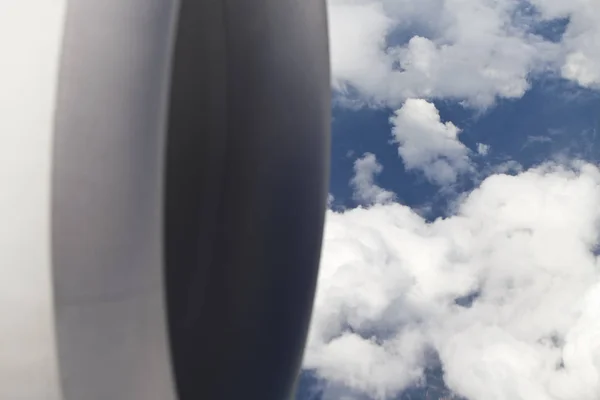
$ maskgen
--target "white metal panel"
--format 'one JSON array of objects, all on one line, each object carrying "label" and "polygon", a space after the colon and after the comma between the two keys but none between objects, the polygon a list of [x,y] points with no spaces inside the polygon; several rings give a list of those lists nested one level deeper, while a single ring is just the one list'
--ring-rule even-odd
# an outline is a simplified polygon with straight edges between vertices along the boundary
[{"label": "white metal panel", "polygon": [[56,400],[61,398],[58,376],[54,332],[54,314],[52,297],[50,252],[50,201],[51,151],[54,101],[65,7],[65,0],[36,1],[32,0],[1,0],[0,5],[0,399],[23,400]]}]

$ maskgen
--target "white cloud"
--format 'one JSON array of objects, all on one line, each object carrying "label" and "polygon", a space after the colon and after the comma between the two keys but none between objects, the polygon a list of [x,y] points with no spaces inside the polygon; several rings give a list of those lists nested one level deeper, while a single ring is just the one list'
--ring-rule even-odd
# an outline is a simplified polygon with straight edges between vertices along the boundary
[{"label": "white cloud", "polygon": [[421,1],[401,0],[329,0],[329,5],[333,82],[335,88],[340,89],[350,85],[365,101],[396,107],[409,97],[462,99],[475,106],[484,107],[493,103],[496,97],[513,98],[522,96],[529,86],[528,75],[556,56],[557,46],[527,32],[512,21],[518,2],[511,0],[490,1],[486,0],[425,0]]},{"label": "white cloud", "polygon": [[[600,171],[593,165],[579,164],[569,168],[548,165],[524,172],[516,176],[492,175],[462,201],[454,215],[428,223],[408,207],[395,203],[355,209],[341,213],[328,211],[321,268],[313,317],[304,365],[335,384],[376,399],[389,398],[420,378],[429,350],[437,352],[443,365],[446,382],[452,390],[472,400],[516,399],[539,400],[594,400],[600,398],[600,284],[597,259],[594,250],[600,231]],[[474,293],[478,294],[471,307],[458,306],[454,301]]]},{"label": "white cloud", "polygon": [[570,1],[556,0],[531,0],[538,8],[545,19],[564,18],[569,18],[569,22],[562,41],[562,65],[561,70],[563,77],[575,81],[584,87],[600,87],[600,48],[598,44],[600,40],[600,3],[596,0],[574,0]]},{"label": "white cloud", "polygon": [[421,99],[408,99],[389,121],[393,124],[392,132],[399,147],[398,151],[407,170],[422,170],[429,181],[442,185],[455,182],[459,174],[469,171],[471,167],[468,156],[469,149],[458,140],[460,130],[451,122],[442,123],[439,113],[434,104]]},{"label": "white cloud", "polygon": [[332,66],[334,74],[334,87],[339,90],[343,90],[345,82],[352,82],[358,90],[365,93],[374,90],[384,90],[385,83],[380,77],[387,75],[387,60],[384,52],[386,35],[393,25],[393,21],[386,16],[380,3],[371,1],[337,2],[329,2],[331,10],[329,14],[330,38],[332,45],[330,49]]},{"label": "white cloud", "polygon": [[477,151],[479,155],[485,156],[489,153],[490,149],[490,146],[485,144],[479,143],[477,143]]},{"label": "white cloud", "polygon": [[370,153],[365,153],[363,157],[355,161],[354,166],[355,175],[351,180],[351,184],[354,188],[354,192],[353,196],[355,200],[367,205],[390,202],[395,199],[395,194],[380,187],[374,183],[374,178],[383,171],[383,167],[378,163],[374,154]]},{"label": "white cloud", "polygon": [[[484,108],[490,106],[498,98],[519,98],[528,90],[530,78],[546,71],[555,71],[583,86],[594,87],[600,84],[600,9],[597,0],[533,0],[529,2],[514,0],[329,0],[331,61],[334,88],[342,93],[371,104],[398,107],[406,98],[449,99],[464,101],[467,105]],[[558,44],[531,32],[539,22],[569,16],[570,21],[567,31]],[[523,8],[532,2],[541,13],[523,17]]]}]

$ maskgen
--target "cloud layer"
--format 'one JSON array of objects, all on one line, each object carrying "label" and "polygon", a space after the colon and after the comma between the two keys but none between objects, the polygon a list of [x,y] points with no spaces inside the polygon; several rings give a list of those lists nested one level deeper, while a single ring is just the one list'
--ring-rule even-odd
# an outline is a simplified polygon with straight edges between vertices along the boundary
[{"label": "cloud layer", "polygon": [[581,163],[568,167],[545,165],[514,176],[493,175],[462,200],[454,215],[428,223],[408,207],[395,203],[351,210],[340,213],[328,211],[320,278],[304,366],[338,387],[345,387],[356,395],[379,399],[391,398],[420,379],[424,366],[437,356],[442,364],[445,382],[454,392],[473,400],[591,400],[600,397],[600,285],[596,252],[600,211],[600,171],[595,166]]},{"label": "cloud layer", "polygon": [[[597,87],[600,83],[600,15],[597,0],[468,0],[329,0],[330,34],[332,61],[333,85],[343,97],[374,105],[397,107],[408,98],[449,99],[460,100],[473,107],[485,108],[494,103],[497,98],[519,98],[528,90],[531,77],[549,71],[588,87]],[[552,21],[564,21],[568,24],[564,35],[556,41],[544,36],[539,28]]]}]

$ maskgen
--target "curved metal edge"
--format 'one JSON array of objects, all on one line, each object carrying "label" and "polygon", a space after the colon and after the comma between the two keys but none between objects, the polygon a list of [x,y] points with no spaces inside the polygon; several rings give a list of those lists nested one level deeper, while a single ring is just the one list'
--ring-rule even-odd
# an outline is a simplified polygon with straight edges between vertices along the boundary
[{"label": "curved metal edge", "polygon": [[180,400],[254,398],[266,400],[282,400],[290,395],[299,369],[311,313],[317,275],[328,186],[331,111],[326,9],[324,0],[184,0],[178,29],[172,86],[167,149],[166,266],[170,336]]},{"label": "curved metal edge", "polygon": [[52,268],[54,282],[57,347],[62,388],[66,400],[96,400],[116,399],[139,400],[167,400],[175,398],[166,328],[162,256],[164,141],[171,59],[178,0],[120,0],[76,1],[68,3],[55,118],[52,187]]}]

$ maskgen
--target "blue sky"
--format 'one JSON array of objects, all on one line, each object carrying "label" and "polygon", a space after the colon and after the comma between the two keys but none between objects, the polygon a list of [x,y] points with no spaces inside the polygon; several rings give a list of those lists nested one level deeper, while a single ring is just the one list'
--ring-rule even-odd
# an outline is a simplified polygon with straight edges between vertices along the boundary
[{"label": "blue sky", "polygon": [[451,394],[464,399],[596,399],[600,394],[600,364],[588,355],[596,354],[600,299],[597,255],[600,199],[599,144],[596,135],[600,133],[600,69],[600,28],[600,6],[591,1],[533,0],[463,1],[453,0],[329,0],[333,87],[332,155],[330,193],[333,197],[327,219],[317,299],[297,399],[440,399]]},{"label": "blue sky", "polygon": [[[478,168],[482,169],[514,160],[526,168],[560,155],[583,158],[592,161],[600,159],[600,144],[595,136],[600,128],[600,92],[579,87],[566,80],[550,77],[532,82],[532,87],[522,98],[501,101],[491,109],[483,112],[469,110],[452,101],[435,101],[443,121],[452,121],[463,130],[459,138],[466,146],[475,151],[477,142],[489,145],[491,150],[488,156],[473,158]],[[392,110],[367,108],[355,109],[334,105],[333,109],[330,193],[335,197],[334,207],[356,208],[357,202],[352,199],[353,189],[350,184],[355,160],[368,152],[375,154],[384,168],[377,178],[379,185],[396,193],[403,204],[414,206],[424,205],[435,199],[444,204],[444,197],[439,193],[440,188],[429,183],[417,173],[405,171],[402,161],[398,156],[397,148],[391,144],[392,138],[389,120]],[[474,181],[467,181],[460,189],[465,190],[474,185]],[[438,217],[442,210],[433,215]]]}]

